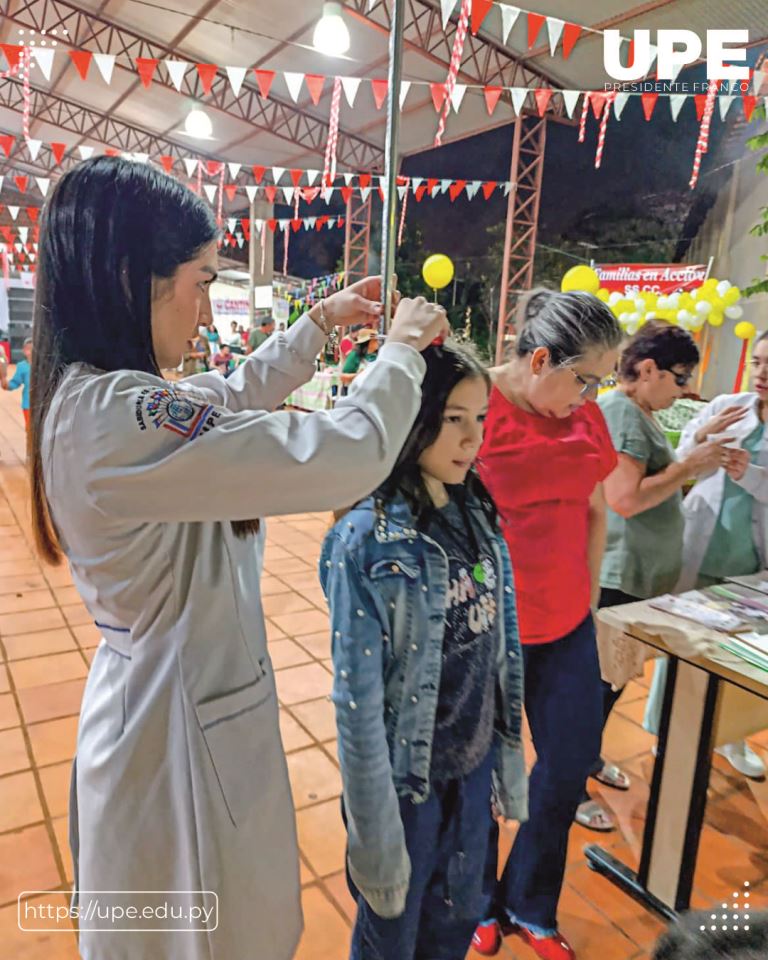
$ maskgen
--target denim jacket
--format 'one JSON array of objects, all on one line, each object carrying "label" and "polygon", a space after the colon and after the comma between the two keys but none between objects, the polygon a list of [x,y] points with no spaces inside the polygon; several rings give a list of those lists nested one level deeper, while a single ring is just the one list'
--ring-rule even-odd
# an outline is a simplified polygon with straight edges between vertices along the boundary
[{"label": "denim jacket", "polygon": [[[336,715],[348,834],[348,865],[352,880],[376,913],[387,918],[402,914],[410,878],[410,863],[399,811],[399,796],[423,803],[429,795],[431,755],[442,663],[449,562],[441,546],[415,528],[412,512],[402,498],[383,506],[371,497],[357,505],[327,534],[320,561],[320,579],[330,606]],[[523,678],[512,569],[504,539],[494,534],[479,503],[468,506],[493,551],[499,575],[497,605],[500,612],[495,731],[494,801],[500,813],[508,819],[527,820],[527,779],[521,738]]]}]

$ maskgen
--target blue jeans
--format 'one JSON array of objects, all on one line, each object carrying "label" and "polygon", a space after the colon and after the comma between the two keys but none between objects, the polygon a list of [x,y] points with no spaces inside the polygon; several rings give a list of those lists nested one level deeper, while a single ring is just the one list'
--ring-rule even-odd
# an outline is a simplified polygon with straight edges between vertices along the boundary
[{"label": "blue jeans", "polygon": [[529,820],[520,827],[501,879],[495,883],[498,839],[498,826],[494,823],[491,832],[488,864],[486,870],[486,889],[492,893],[491,916],[505,920],[510,917],[537,934],[552,935],[557,929],[557,907],[564,877],[569,829],[582,796],[585,781],[599,753],[603,718],[603,696],[593,620],[590,614],[571,634],[551,643],[523,646],[526,711],[537,756],[530,778],[529,799]]},{"label": "blue jeans", "polygon": [[400,809],[412,871],[404,914],[395,919],[383,919],[373,912],[347,875],[349,889],[359,908],[352,938],[350,960],[464,960],[477,924],[487,913],[488,899],[483,890],[483,872],[487,857],[487,838],[491,823],[491,778],[494,757],[492,750],[481,765],[465,778],[433,786],[425,803],[414,804],[410,799],[400,799]]}]

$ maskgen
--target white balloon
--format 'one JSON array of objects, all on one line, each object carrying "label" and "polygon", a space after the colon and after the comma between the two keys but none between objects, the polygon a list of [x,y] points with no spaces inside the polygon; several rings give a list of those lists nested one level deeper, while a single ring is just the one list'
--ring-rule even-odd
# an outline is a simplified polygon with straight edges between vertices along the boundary
[{"label": "white balloon", "polygon": [[614,306],[619,300],[623,299],[622,293],[618,291],[614,291],[610,293],[608,301],[609,306]]},{"label": "white balloon", "polygon": [[705,318],[711,313],[713,308],[712,304],[707,301],[701,301],[696,304],[696,313],[702,317]]},{"label": "white balloon", "polygon": [[645,301],[640,298],[636,298],[634,302],[637,309],[641,314],[645,312],[646,306]]},{"label": "white balloon", "polygon": [[693,315],[689,311],[682,309],[677,312],[677,320],[682,323],[687,323],[694,319]]},{"label": "white balloon", "polygon": [[626,331],[629,335],[633,335],[638,332],[639,326],[639,322],[633,321],[626,325]]},{"label": "white balloon", "polygon": [[733,305],[725,308],[725,316],[730,319],[735,320],[739,320],[743,316],[744,312],[743,308],[738,305]]},{"label": "white balloon", "polygon": [[630,322],[631,318],[631,314],[627,311],[623,311],[619,316],[619,322],[624,325]]},{"label": "white balloon", "polygon": [[630,323],[639,324],[642,318],[642,313],[635,311],[630,314]]},{"label": "white balloon", "polygon": [[704,317],[700,316],[696,316],[690,323],[690,330],[698,331],[702,329],[706,321]]},{"label": "white balloon", "polygon": [[721,298],[724,297],[725,293],[731,288],[731,284],[728,280],[723,280],[718,284],[716,289],[718,294]]},{"label": "white balloon", "polygon": [[680,293],[675,293],[668,297],[668,309],[676,309],[679,307],[680,299]]},{"label": "white balloon", "polygon": [[658,314],[654,311],[651,311],[646,314],[646,320],[650,321],[651,320],[655,320],[658,318]]},{"label": "white balloon", "polygon": [[670,309],[669,298],[665,296],[660,296],[657,301],[657,306],[659,310],[663,310]]}]

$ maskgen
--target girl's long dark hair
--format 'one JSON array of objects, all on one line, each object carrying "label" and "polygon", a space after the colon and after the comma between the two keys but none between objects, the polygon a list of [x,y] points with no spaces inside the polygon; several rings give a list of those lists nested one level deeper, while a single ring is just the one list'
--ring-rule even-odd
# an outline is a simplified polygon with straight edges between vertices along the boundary
[{"label": "girl's long dark hair", "polygon": [[[151,315],[153,280],[172,278],[180,265],[193,259],[218,235],[210,207],[174,178],[149,165],[110,157],[98,157],[78,165],[56,184],[42,216],[36,291],[34,302],[30,448],[33,532],[39,552],[49,563],[60,563],[62,553],[59,537],[49,511],[45,489],[41,447],[43,427],[55,393],[69,365],[82,362],[103,371],[132,370],[161,375],[152,344]],[[257,521],[242,521],[235,525],[242,534],[252,531]]]},{"label": "girl's long dark hair", "polygon": [[[436,441],[442,428],[445,408],[451,392],[462,381],[469,378],[483,380],[490,392],[491,381],[487,370],[471,349],[453,342],[448,342],[441,345],[431,345],[422,354],[428,366],[422,387],[422,403],[415,423],[390,475],[374,494],[384,505],[399,495],[403,496],[411,509],[417,526],[423,529],[429,523],[434,507],[418,463],[422,453]],[[494,502],[473,465],[463,485],[450,487],[450,494],[462,506],[471,498],[479,501],[492,527],[498,529],[498,516]]]}]

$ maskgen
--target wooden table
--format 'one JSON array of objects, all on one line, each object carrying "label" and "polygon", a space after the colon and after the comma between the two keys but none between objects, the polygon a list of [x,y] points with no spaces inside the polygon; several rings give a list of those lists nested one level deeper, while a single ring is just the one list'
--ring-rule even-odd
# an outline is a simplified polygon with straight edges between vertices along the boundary
[{"label": "wooden table", "polygon": [[680,656],[671,651],[663,638],[665,625],[677,631],[688,628],[716,644],[720,634],[649,607],[648,601],[599,610],[598,619],[669,657],[669,669],[639,866],[636,873],[596,843],[585,848],[588,864],[649,908],[670,919],[689,906],[704,816],[713,750],[716,745],[736,741],[768,727],[768,674],[721,649],[704,656]]}]

